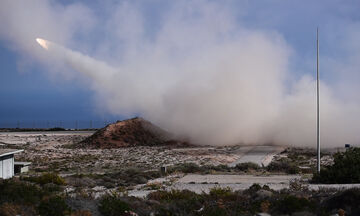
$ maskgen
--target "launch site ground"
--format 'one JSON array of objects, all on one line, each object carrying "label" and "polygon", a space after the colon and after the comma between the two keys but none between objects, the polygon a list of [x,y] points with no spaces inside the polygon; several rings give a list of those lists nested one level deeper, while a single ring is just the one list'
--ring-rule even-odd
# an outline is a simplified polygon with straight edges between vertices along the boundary
[{"label": "launch site ground", "polygon": [[[181,147],[159,146],[141,146],[110,149],[94,149],[74,148],[73,145],[92,135],[94,131],[70,131],[48,132],[0,132],[0,141],[4,148],[17,148],[26,150],[16,156],[15,160],[32,162],[30,172],[22,175],[35,175],[46,172],[55,172],[64,177],[68,182],[68,192],[75,191],[78,186],[97,196],[102,193],[120,186],[125,186],[131,195],[143,197],[151,191],[151,187],[169,189],[186,189],[200,193],[216,186],[229,187],[236,190],[249,188],[253,184],[267,185],[271,188],[277,190],[289,187],[289,183],[296,180],[306,182],[315,166],[315,149],[304,149],[288,148],[284,146],[244,146],[240,145],[230,146],[199,146]],[[295,165],[297,170],[285,170],[289,168],[276,167],[272,169],[266,169],[270,163],[278,161],[281,167],[281,161]],[[147,172],[159,171],[161,167],[167,168],[166,176],[147,176]],[[253,168],[236,168],[236,164],[245,164],[249,162],[256,164],[263,169]],[[332,164],[331,154],[329,151],[322,156],[322,164]],[[135,172],[136,177],[126,179],[126,172]],[[293,176],[288,174],[293,172]]]},{"label": "launch site ground", "polygon": [[[64,131],[0,132],[0,148],[24,149],[24,151],[15,155],[15,161],[31,162],[29,172],[19,174],[9,181],[0,181],[1,184],[8,185],[9,196],[27,185],[33,185],[44,193],[49,193],[62,198],[76,215],[109,215],[101,206],[106,204],[118,208],[119,202],[133,210],[123,215],[170,215],[203,215],[220,215],[207,213],[213,211],[225,211],[224,215],[253,215],[261,212],[265,215],[314,215],[322,211],[336,215],[344,209],[350,215],[358,215],[357,203],[348,206],[345,196],[357,201],[356,188],[360,188],[360,184],[311,184],[310,180],[315,170],[316,162],[316,153],[315,149],[280,146],[246,146],[242,145],[222,146],[170,145],[140,146],[132,146],[112,148],[86,148],[85,141],[95,133],[107,131]],[[28,215],[37,215],[34,210],[28,214],[27,206],[18,206],[0,205],[0,211],[18,212]],[[329,149],[322,152],[322,165],[333,165],[333,153],[345,149]],[[58,206],[58,201],[46,199],[40,202]],[[132,130],[130,126],[125,130],[137,134],[136,130]],[[235,213],[240,209],[242,214]]]}]

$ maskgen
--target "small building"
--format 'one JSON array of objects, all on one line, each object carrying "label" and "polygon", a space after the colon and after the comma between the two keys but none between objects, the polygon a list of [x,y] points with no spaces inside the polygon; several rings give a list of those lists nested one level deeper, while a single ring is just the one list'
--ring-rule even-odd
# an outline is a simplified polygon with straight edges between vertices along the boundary
[{"label": "small building", "polygon": [[11,178],[13,177],[15,172],[14,167],[15,164],[14,159],[14,154],[17,153],[24,151],[25,150],[13,149],[0,149],[0,178],[5,179]]},{"label": "small building", "polygon": [[14,164],[14,170],[15,174],[17,174],[24,173],[29,171],[29,167],[31,163],[32,162],[21,162],[15,161]]}]

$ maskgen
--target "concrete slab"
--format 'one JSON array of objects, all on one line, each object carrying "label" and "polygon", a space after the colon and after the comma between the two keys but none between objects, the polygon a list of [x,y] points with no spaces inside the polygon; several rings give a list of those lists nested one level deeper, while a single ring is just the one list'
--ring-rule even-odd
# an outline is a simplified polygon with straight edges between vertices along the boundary
[{"label": "concrete slab", "polygon": [[251,162],[259,165],[260,166],[265,166],[265,167],[269,165],[275,155],[279,153],[285,149],[285,147],[281,146],[245,146],[238,149],[237,152],[241,155],[239,159],[234,162],[229,164],[230,167],[235,167],[237,163],[238,164],[242,163]]}]

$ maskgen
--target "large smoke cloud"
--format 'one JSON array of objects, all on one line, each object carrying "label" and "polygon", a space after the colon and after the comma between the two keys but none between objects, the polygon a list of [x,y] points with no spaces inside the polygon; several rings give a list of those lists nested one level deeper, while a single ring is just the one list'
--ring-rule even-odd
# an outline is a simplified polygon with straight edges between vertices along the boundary
[{"label": "large smoke cloud", "polygon": [[[35,1],[36,8],[29,4],[27,11],[35,10],[38,16],[30,19],[31,14],[22,10],[23,6],[13,1],[3,1],[0,11],[0,34],[3,38],[12,42],[13,47],[32,55],[40,62],[65,62],[74,69],[83,73],[91,78],[91,87],[96,93],[97,99],[110,113],[131,115],[138,114],[180,137],[196,143],[220,145],[241,143],[248,144],[262,144],[267,143],[304,146],[314,146],[316,134],[315,82],[312,76],[302,75],[295,79],[292,72],[291,60],[297,53],[277,31],[251,29],[240,24],[230,7],[210,1],[199,1],[195,3],[180,2],[164,6],[166,10],[151,21],[146,20],[140,5],[127,3],[113,4],[103,7],[111,16],[97,20],[91,10],[82,5],[73,5],[63,6],[45,1]],[[346,98],[339,92],[348,80],[343,79],[338,82],[321,83],[321,119],[322,141],[327,147],[360,142],[359,124],[360,104],[356,95]],[[50,50],[50,57],[33,45],[36,37],[41,37],[92,55],[94,58],[60,47]],[[331,57],[326,58],[326,63],[348,74],[353,74],[359,55],[353,55],[348,61],[352,63],[344,67]],[[77,39],[78,34],[83,38],[92,38],[96,43]],[[85,36],[95,31],[104,33],[99,36]],[[23,29],[23,25],[35,25],[36,28]],[[3,8],[11,8],[10,12]],[[355,84],[352,90],[357,89]]]}]

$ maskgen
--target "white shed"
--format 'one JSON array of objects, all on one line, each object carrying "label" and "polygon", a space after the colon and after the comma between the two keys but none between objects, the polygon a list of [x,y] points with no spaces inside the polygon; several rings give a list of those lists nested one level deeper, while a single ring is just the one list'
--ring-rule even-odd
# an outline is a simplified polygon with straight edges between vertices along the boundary
[{"label": "white shed", "polygon": [[14,149],[0,149],[0,178],[6,179],[11,178],[14,176],[14,154],[17,153],[21,152],[24,150]]}]

